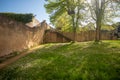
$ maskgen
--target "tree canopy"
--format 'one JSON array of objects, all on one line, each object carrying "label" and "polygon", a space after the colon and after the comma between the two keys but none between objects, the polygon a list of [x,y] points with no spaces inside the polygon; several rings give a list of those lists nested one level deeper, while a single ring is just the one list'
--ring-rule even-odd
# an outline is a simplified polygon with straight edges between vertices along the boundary
[{"label": "tree canopy", "polygon": [[[75,32],[77,32],[75,31],[81,27],[79,26],[83,24],[83,23],[87,25],[92,24],[96,24],[94,25],[90,25],[95,27],[92,28],[95,28],[96,32],[96,41],[99,41],[100,39],[100,30],[104,28],[101,28],[106,26],[104,25],[106,25],[113,22],[113,18],[118,17],[120,17],[120,1],[118,0],[47,0],[47,4],[46,2],[45,7],[47,11],[47,13],[51,14],[50,15],[50,19],[51,23],[55,25],[58,29],[58,27],[64,31],[66,29],[71,29]],[[73,28],[68,28],[71,27]]]}]

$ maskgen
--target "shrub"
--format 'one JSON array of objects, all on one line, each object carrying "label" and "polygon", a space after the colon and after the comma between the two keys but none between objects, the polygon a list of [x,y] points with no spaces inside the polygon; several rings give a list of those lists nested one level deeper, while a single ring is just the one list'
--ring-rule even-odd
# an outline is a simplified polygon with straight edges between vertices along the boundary
[{"label": "shrub", "polygon": [[33,17],[34,17],[33,14],[29,13],[30,14],[22,14],[10,13],[0,13],[0,16],[4,16],[17,21],[25,23],[31,22]]}]

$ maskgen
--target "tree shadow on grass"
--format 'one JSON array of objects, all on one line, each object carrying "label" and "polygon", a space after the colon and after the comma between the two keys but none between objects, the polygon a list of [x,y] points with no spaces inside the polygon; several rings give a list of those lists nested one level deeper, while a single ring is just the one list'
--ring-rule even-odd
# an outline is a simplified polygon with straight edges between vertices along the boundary
[{"label": "tree shadow on grass", "polygon": [[[21,59],[20,60],[9,67],[1,71],[0,72],[0,79],[3,80],[43,80],[84,80],[90,79],[88,80],[95,80],[99,79],[104,80],[119,80],[120,78],[119,76],[120,72],[120,67],[119,59],[118,59],[120,55],[117,56],[116,54],[106,54],[108,53],[112,53],[108,50],[110,47],[110,43],[104,43],[104,42],[99,44],[93,43],[87,43],[90,45],[86,46],[87,45],[83,46],[84,47],[83,49],[81,45],[75,43],[75,44],[71,43],[62,45],[55,45],[54,48],[50,46],[51,47],[45,48],[45,47],[38,50]],[[69,52],[72,52],[68,50],[70,49],[74,49],[76,53],[77,54],[73,54],[69,57],[67,57],[63,55],[61,55],[62,53],[66,54],[67,50],[69,54]],[[80,48],[82,49],[77,49]]]}]

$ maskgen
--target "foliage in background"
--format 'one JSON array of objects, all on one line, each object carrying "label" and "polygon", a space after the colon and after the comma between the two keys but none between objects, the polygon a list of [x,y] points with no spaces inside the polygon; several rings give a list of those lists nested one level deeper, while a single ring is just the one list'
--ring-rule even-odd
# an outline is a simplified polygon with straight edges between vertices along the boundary
[{"label": "foliage in background", "polygon": [[[50,20],[51,22],[56,28],[61,27],[61,30],[64,31],[71,31],[72,28],[72,31],[79,26],[80,22],[80,19],[83,18],[81,14],[80,13],[80,9],[83,9],[83,6],[81,6],[82,1],[76,0],[77,1],[73,0],[55,0],[57,1],[51,0],[47,0],[47,3],[45,5],[46,10],[49,15],[50,13]],[[63,27],[65,28],[62,28]]]},{"label": "foliage in background", "polygon": [[47,4],[45,4],[45,7],[48,14],[49,12],[50,16],[50,20],[53,25],[59,30],[63,28],[61,27],[66,27],[70,28],[71,24],[70,17],[68,17],[66,10],[66,6],[65,8],[66,4],[65,6],[66,2],[65,0],[57,0],[55,1],[51,0],[47,0]]},{"label": "foliage in background", "polygon": [[[48,2],[45,5],[45,7],[47,11],[50,15],[50,18],[52,25],[53,23],[55,27],[60,26],[65,28],[66,27],[68,29],[72,29],[67,27],[72,27],[73,32],[75,33],[77,29],[81,31],[80,25],[84,24],[82,25],[85,25],[83,26],[88,25],[92,23],[97,25],[93,25],[92,28],[95,28],[96,32],[96,41],[99,41],[100,39],[100,33],[101,35],[100,31],[102,28],[102,26],[105,27],[104,25],[109,24],[107,23],[112,23],[113,20],[112,19],[120,16],[119,13],[120,13],[119,8],[120,10],[119,0],[45,0]],[[60,21],[59,18],[59,17],[65,19],[64,21]],[[69,14],[68,20],[72,20],[69,22],[66,19],[67,14],[68,16]],[[66,24],[69,24],[71,25],[66,26]],[[66,16],[62,16],[64,15],[62,14],[66,14]],[[109,26],[108,28],[105,28],[109,30]],[[65,24],[63,23],[67,23]],[[63,31],[65,31],[64,29]]]},{"label": "foliage in background", "polygon": [[112,24],[113,29],[114,28],[117,28],[120,24],[120,22],[119,22]]},{"label": "foliage in background", "polygon": [[65,6],[62,4],[66,1],[62,0],[55,0],[57,1],[52,0],[48,0],[47,3],[46,5],[45,3],[45,7],[48,14],[52,14],[50,16],[50,20],[53,25],[54,23],[58,17],[59,17],[64,13],[66,12]]},{"label": "foliage in background", "polygon": [[34,17],[33,14],[22,14],[10,13],[0,13],[1,16],[5,16],[14,20],[25,23],[31,22],[33,17]]},{"label": "foliage in background", "polygon": [[73,33],[74,38],[73,40],[75,43],[76,39],[76,33],[79,29],[79,25],[81,24],[81,21],[83,18],[84,13],[83,15],[84,8],[83,3],[84,0],[47,0],[47,4],[45,4],[45,7],[48,14],[49,12],[50,16],[50,20],[53,25],[58,29],[58,28],[62,31],[66,32],[70,31],[68,32],[73,32],[74,34]]},{"label": "foliage in background", "polygon": [[70,16],[67,15],[67,13],[63,13],[61,16],[56,19],[56,21],[54,21],[54,25],[55,25],[57,30],[67,32],[71,32],[72,30],[72,26],[71,28],[72,24],[70,23],[72,23],[70,19]]},{"label": "foliage in background", "polygon": [[95,41],[100,41],[100,37],[101,33],[100,32],[102,31],[100,31],[103,24],[106,24],[106,22],[111,22],[113,18],[120,16],[119,15],[118,11],[119,13],[119,9],[120,7],[117,5],[120,5],[115,2],[117,1],[111,0],[86,0],[87,5],[88,3],[88,8],[91,19],[89,22],[93,20],[95,21],[96,27],[96,37]]}]

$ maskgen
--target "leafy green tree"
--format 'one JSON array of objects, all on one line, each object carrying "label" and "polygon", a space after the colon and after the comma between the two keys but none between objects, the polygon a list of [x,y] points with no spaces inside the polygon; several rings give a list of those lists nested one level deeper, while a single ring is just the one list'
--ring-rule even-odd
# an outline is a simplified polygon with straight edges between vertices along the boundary
[{"label": "leafy green tree", "polygon": [[118,5],[117,0],[116,1],[114,0],[86,0],[88,7],[89,5],[89,11],[92,13],[90,15],[95,22],[96,24],[96,37],[95,41],[98,41],[96,42],[100,41],[100,35],[101,33],[100,32],[102,24],[104,24],[104,22],[109,21],[111,21],[111,19],[117,16],[118,16],[117,10],[118,11],[119,10],[119,6]]},{"label": "leafy green tree", "polygon": [[[48,13],[52,15],[50,15],[50,20],[52,23],[53,24],[58,27],[63,30],[64,31],[70,29],[69,31],[71,31],[71,28],[74,33],[74,40],[75,42],[76,31],[79,26],[80,22],[80,18],[82,18],[81,13],[80,15],[80,10],[83,9],[82,2],[85,0],[47,0],[47,4],[45,4],[45,7]],[[59,27],[64,27],[62,28]]]},{"label": "leafy green tree", "polygon": [[115,30],[120,24],[120,22],[119,22],[112,24],[112,26]]},{"label": "leafy green tree", "polygon": [[54,20],[54,25],[55,25],[57,30],[67,32],[72,32],[72,24],[70,23],[72,23],[70,19],[70,17],[71,16],[67,15],[67,13],[62,14],[60,17],[59,16],[56,20],[55,22]]},{"label": "leafy green tree", "polygon": [[50,14],[50,20],[53,25],[54,23],[57,19],[59,17],[66,12],[66,9],[64,3],[66,2],[63,0],[47,0],[47,4],[44,5],[48,14]]}]

